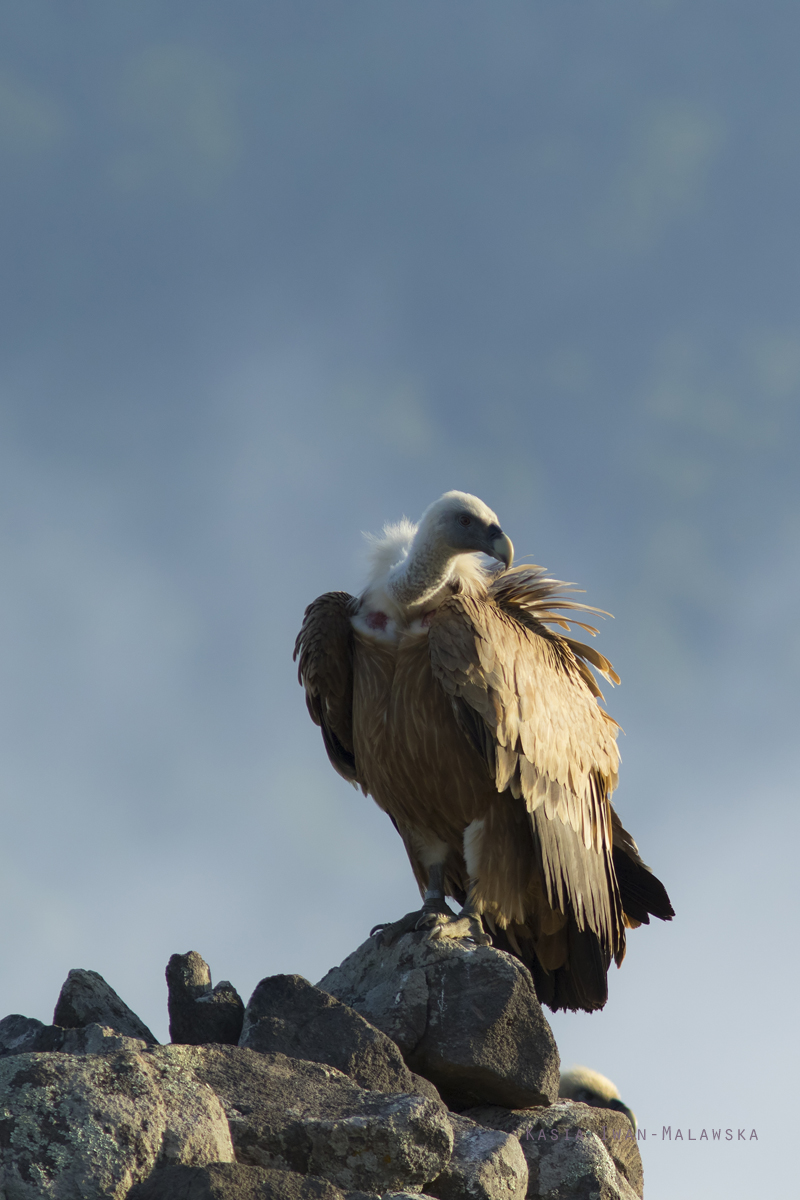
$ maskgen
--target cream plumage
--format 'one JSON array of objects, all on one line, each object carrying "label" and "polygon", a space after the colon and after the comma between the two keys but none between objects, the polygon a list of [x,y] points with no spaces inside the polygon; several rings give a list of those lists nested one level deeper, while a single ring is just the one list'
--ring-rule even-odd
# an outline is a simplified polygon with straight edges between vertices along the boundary
[{"label": "cream plumage", "polygon": [[[417,527],[403,521],[372,541],[372,575],[360,598],[338,592],[325,594],[308,607],[295,651],[310,714],[320,727],[332,765],[386,810],[402,837],[425,902],[421,910],[383,929],[389,939],[410,928],[430,928],[432,937],[463,936],[486,942],[485,919],[495,944],[516,954],[531,967],[540,999],[553,1008],[594,1009],[606,1003],[609,961],[625,957],[625,928],[674,915],[665,890],[643,862],[609,802],[618,777],[617,725],[597,703],[601,696],[590,666],[617,683],[611,664],[598,652],[569,636],[570,623],[595,631],[564,613],[590,609],[567,598],[567,587],[533,566],[512,567],[513,548],[493,512],[474,496],[450,491],[427,510]],[[458,917],[445,904],[446,895],[464,905]],[[478,552],[497,560],[492,568],[482,564]]]},{"label": "cream plumage", "polygon": [[559,1096],[595,1107],[612,1109],[623,1113],[629,1118],[635,1134],[638,1127],[635,1115],[628,1105],[623,1102],[616,1086],[611,1080],[591,1068],[576,1066],[560,1074]]}]

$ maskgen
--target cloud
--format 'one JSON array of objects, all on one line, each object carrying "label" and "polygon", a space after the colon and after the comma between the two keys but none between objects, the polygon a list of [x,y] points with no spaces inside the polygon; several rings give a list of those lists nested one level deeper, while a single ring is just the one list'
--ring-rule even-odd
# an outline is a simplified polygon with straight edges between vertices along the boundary
[{"label": "cloud", "polygon": [[610,183],[608,191],[597,215],[596,240],[615,249],[640,252],[652,250],[675,223],[697,210],[704,201],[710,174],[724,144],[724,128],[718,115],[679,99],[651,104],[633,124],[626,152]]},{"label": "cloud", "polygon": [[222,61],[207,49],[188,45],[154,45],[129,61],[119,84],[118,103],[128,145],[111,160],[107,171],[114,186],[123,191],[149,190],[153,188],[178,187],[181,191],[201,196],[208,194],[234,170],[242,153],[242,139],[234,99],[234,77]]}]

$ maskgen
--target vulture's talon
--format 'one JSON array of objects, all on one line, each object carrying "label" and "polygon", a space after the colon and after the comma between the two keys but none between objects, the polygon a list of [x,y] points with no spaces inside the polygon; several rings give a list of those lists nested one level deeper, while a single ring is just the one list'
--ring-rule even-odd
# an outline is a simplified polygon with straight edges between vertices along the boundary
[{"label": "vulture's talon", "polygon": [[429,932],[440,926],[447,925],[456,915],[448,908],[447,912],[427,912],[423,909],[416,924],[415,930]]},{"label": "vulture's talon", "polygon": [[402,936],[416,931],[417,923],[421,915],[421,910],[416,910],[393,922],[380,923],[371,929],[370,936],[375,936],[379,946],[391,946]]},{"label": "vulture's talon", "polygon": [[463,939],[469,939],[479,946],[492,946],[492,939],[485,930],[480,916],[473,914],[453,916],[451,920],[439,920],[428,935],[430,941],[449,939],[458,940]]},{"label": "vulture's talon", "polygon": [[443,896],[437,896],[425,901],[422,908],[418,914],[418,919],[414,928],[419,931],[426,931],[454,919],[456,915],[447,903]]}]

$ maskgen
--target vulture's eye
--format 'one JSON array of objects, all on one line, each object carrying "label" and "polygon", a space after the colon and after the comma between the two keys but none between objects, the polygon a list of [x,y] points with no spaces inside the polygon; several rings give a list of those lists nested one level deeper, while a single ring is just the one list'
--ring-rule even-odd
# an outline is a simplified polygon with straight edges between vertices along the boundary
[{"label": "vulture's eye", "polygon": [[463,526],[469,526],[471,523],[471,519],[469,515],[463,514],[459,518],[459,523]]}]

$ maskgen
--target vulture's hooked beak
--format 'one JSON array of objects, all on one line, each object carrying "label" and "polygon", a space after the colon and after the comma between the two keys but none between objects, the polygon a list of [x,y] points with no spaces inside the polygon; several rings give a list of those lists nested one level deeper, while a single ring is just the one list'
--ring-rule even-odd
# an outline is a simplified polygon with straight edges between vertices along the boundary
[{"label": "vulture's hooked beak", "polygon": [[509,537],[506,534],[502,533],[491,542],[491,553],[494,558],[503,563],[506,569],[510,568],[513,561],[514,550],[513,545]]},{"label": "vulture's hooked beak", "polygon": [[607,1102],[607,1107],[620,1112],[627,1116],[631,1123],[635,1134],[638,1130],[638,1124],[634,1113],[622,1100],[616,1099],[612,1099]]}]

